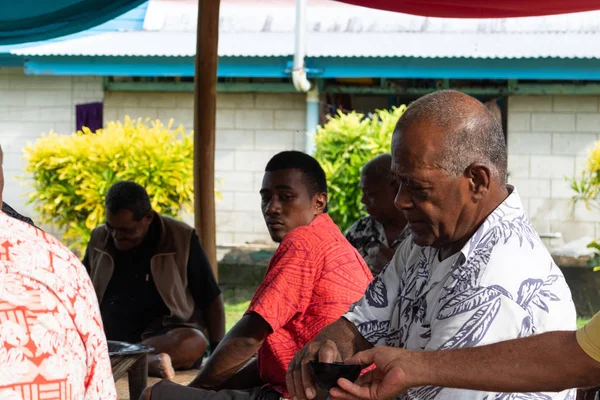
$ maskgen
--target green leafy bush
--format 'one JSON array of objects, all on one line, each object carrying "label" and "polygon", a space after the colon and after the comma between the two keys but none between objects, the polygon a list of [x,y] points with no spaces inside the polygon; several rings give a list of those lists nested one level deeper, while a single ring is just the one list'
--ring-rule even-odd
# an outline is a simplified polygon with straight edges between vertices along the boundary
[{"label": "green leafy bush", "polygon": [[191,212],[193,197],[193,141],[191,133],[186,133],[182,125],[174,129],[172,119],[167,126],[158,120],[133,120],[126,116],[125,122],[110,122],[106,128],[93,133],[88,129],[69,135],[60,135],[51,132],[25,148],[26,169],[33,177],[33,190],[28,198],[39,214],[40,223],[56,226],[66,234],[62,238],[72,249],[80,254],[84,251],[92,229],[103,223],[105,218],[104,201],[105,195],[110,186],[119,180],[133,180],[147,189],[154,210],[165,215],[177,216],[183,208]]},{"label": "green leafy bush", "polygon": [[318,128],[316,139],[316,149],[315,156],[324,168],[328,180],[329,198],[329,214],[343,231],[350,227],[364,212],[360,199],[361,191],[359,186],[360,172],[364,164],[379,154],[390,152],[391,138],[396,122],[407,107],[403,105],[389,110],[377,110],[372,118],[365,117],[362,113],[353,112],[346,114],[340,112],[323,126]]}]

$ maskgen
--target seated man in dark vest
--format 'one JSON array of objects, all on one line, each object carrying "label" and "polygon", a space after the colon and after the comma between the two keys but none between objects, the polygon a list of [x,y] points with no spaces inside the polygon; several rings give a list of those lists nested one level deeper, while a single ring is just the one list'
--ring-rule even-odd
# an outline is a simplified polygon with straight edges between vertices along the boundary
[{"label": "seated man in dark vest", "polygon": [[205,335],[210,339],[211,348],[215,348],[224,335],[224,312],[222,296],[207,258],[194,229],[186,224],[153,211],[145,188],[133,182],[123,181],[115,184],[110,188],[105,199],[106,213],[106,224],[98,227],[92,232],[83,262],[91,277],[98,298],[107,339],[147,344],[156,350],[148,359],[149,374],[169,379],[174,378],[174,369],[189,369],[204,355],[209,343]]}]

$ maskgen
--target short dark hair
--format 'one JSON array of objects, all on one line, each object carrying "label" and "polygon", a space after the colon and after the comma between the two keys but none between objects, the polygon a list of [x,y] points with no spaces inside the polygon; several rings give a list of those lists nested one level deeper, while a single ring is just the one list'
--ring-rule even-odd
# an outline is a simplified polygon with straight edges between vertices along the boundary
[{"label": "short dark hair", "polygon": [[152,209],[149,197],[144,187],[132,181],[119,181],[110,187],[106,195],[105,202],[105,206],[108,211],[112,213],[116,213],[122,210],[130,210],[133,214],[134,220],[139,221]]},{"label": "short dark hair", "polygon": [[305,153],[297,151],[283,151],[272,157],[265,167],[265,172],[273,172],[288,169],[298,169],[302,171],[303,175],[303,181],[311,197],[319,193],[327,193],[327,185],[325,173],[318,161],[309,155]]}]

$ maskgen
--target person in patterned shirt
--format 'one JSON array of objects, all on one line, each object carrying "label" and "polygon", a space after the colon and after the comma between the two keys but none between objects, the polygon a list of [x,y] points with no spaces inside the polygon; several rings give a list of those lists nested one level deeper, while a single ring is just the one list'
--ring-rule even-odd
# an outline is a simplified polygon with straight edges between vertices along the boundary
[{"label": "person in patterned shirt", "polygon": [[395,207],[394,201],[398,188],[398,182],[392,178],[391,167],[392,159],[391,154],[382,154],[367,162],[361,171],[360,184],[362,192],[361,202],[364,206],[368,215],[361,218],[350,227],[346,234],[346,238],[359,252],[363,257],[375,277],[391,260],[396,249],[404,239],[410,235],[406,219],[402,211]]},{"label": "person in patterned shirt", "polygon": [[179,386],[165,380],[146,391],[145,396],[152,399],[229,399],[244,400],[259,399],[277,400],[288,395],[285,389],[285,375],[289,362],[298,349],[313,339],[320,330],[341,316],[363,293],[372,278],[370,271],[358,252],[347,242],[339,229],[325,212],[327,203],[327,189],[324,171],[315,159],[301,152],[289,151],[276,154],[266,166],[260,194],[262,211],[271,238],[280,244],[271,261],[262,283],[256,292],[244,316],[224,338],[190,387]]},{"label": "person in patterned shirt", "polygon": [[[21,221],[0,210],[0,399],[20,399],[39,400],[43,399],[88,400],[117,399],[106,342],[96,296],[90,280],[83,266],[76,256],[54,238],[26,222]],[[1,162],[3,155],[0,146],[0,201],[4,184]]]},{"label": "person in patterned shirt", "polygon": [[[506,144],[500,123],[478,100],[459,92],[447,90],[432,93],[412,103],[398,121],[392,137],[392,171],[400,183],[395,205],[405,213],[412,235],[400,245],[389,265],[373,280],[363,297],[340,319],[324,329],[315,340],[298,352],[288,368],[288,390],[297,400],[314,399],[318,394],[306,367],[309,360],[316,359],[325,362],[348,360],[358,352],[378,346],[387,346],[420,352],[473,347],[554,330],[573,330],[576,326],[576,313],[570,290],[563,275],[529,221],[515,187],[506,184],[507,157]],[[574,399],[575,390],[567,390],[557,393],[509,393],[462,390],[430,385],[411,388],[399,398],[424,400],[461,399],[473,400],[496,399]]]}]

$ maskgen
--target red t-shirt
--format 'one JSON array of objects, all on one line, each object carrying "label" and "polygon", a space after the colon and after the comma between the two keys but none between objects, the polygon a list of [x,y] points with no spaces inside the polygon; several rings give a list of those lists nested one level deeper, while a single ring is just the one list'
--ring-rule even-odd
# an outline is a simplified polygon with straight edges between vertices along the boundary
[{"label": "red t-shirt", "polygon": [[273,332],[268,336],[258,352],[258,362],[262,380],[287,396],[285,377],[289,363],[297,351],[312,340],[325,327],[338,319],[349,309],[350,305],[361,298],[372,278],[371,272],[358,252],[345,238],[327,214],[321,214],[308,225],[294,229],[285,236],[274,255],[266,272],[265,278],[255,294],[246,313],[254,312],[260,315],[271,327]]}]

